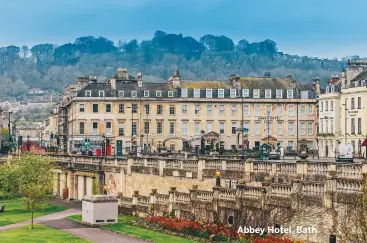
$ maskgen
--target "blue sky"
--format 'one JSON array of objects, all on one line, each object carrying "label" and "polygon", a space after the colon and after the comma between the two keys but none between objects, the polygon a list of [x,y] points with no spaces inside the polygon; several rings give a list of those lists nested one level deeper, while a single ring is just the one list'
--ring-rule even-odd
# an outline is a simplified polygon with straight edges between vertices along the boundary
[{"label": "blue sky", "polygon": [[75,38],[88,35],[103,36],[115,41],[136,38],[140,40],[151,38],[157,29],[167,32],[180,33],[198,38],[208,33],[219,35],[223,34],[235,40],[245,39],[252,41],[271,39],[278,43],[279,50],[287,53],[331,58],[352,55],[367,56],[367,31],[362,29],[365,24],[367,4],[367,0],[353,0],[349,1],[333,0],[97,0],[0,0],[0,46],[12,44],[19,45],[26,44],[30,46],[40,43],[48,43],[61,44],[67,42],[73,42]]}]

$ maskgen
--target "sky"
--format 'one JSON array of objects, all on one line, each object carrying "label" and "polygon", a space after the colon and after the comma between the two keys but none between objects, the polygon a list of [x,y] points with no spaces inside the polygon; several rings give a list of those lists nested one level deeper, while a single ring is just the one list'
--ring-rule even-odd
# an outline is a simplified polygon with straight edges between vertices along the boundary
[{"label": "sky", "polygon": [[30,46],[41,43],[62,44],[72,42],[78,37],[92,35],[97,37],[102,36],[114,41],[135,39],[142,40],[151,38],[156,30],[160,30],[170,33],[181,33],[185,36],[191,36],[198,38],[206,34],[223,35],[228,36],[236,42],[241,39],[245,39],[251,42],[272,39],[278,44],[278,50],[286,53],[316,57],[325,57],[330,58],[354,55],[367,56],[367,32],[363,28],[366,18],[365,11],[367,4],[366,0],[221,0],[0,0],[0,46],[13,45],[26,45]]}]

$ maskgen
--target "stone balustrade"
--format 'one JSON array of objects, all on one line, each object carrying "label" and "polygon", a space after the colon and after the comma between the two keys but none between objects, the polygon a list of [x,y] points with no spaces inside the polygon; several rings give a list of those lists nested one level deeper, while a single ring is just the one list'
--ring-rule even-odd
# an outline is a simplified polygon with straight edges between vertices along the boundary
[{"label": "stone balustrade", "polygon": [[164,157],[134,157],[124,158],[85,156],[72,155],[47,155],[53,162],[58,162],[80,164],[92,164],[97,165],[102,161],[103,166],[120,167],[126,169],[130,175],[131,172],[138,173],[152,174],[162,176],[172,176],[202,179],[215,177],[216,170],[221,170],[221,178],[228,178],[236,180],[245,179],[246,182],[252,181],[260,175],[263,177],[280,177],[285,176],[288,178],[301,178],[313,181],[324,181],[329,172],[335,171],[338,178],[357,179],[362,179],[362,173],[367,173],[367,162],[351,163],[322,162],[318,161],[295,162],[285,161],[253,161],[249,160],[245,161],[236,159],[228,159],[209,157],[201,157],[197,159],[166,158]]}]

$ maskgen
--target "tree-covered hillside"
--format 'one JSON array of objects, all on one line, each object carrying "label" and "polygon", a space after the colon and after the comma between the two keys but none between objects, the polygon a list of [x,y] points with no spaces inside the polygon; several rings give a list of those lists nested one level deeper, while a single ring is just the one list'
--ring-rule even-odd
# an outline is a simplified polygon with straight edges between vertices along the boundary
[{"label": "tree-covered hillside", "polygon": [[174,68],[179,68],[182,79],[218,80],[227,79],[232,72],[242,76],[261,76],[266,72],[270,72],[272,77],[283,77],[290,74],[298,81],[307,81],[311,82],[313,77],[318,76],[323,80],[340,71],[341,67],[341,62],[337,60],[320,59],[286,54],[278,51],[276,42],[269,40],[265,40],[261,42],[250,42],[244,39],[237,43],[225,36],[206,35],[197,40],[191,37],[180,34],[168,34],[162,31],[156,31],[152,39],[139,42],[135,39],[127,42],[120,41],[116,44],[106,38],[100,37],[96,38],[91,36],[77,38],[74,43],[69,43],[59,46],[50,43],[36,45],[31,48],[24,46],[20,47],[14,46],[0,47],[0,96],[22,98],[29,88],[37,87],[61,92],[66,84],[74,83],[76,76],[95,75],[101,80],[107,77],[112,76],[118,67],[127,67],[130,73],[142,72],[144,81],[163,81],[170,77]]}]

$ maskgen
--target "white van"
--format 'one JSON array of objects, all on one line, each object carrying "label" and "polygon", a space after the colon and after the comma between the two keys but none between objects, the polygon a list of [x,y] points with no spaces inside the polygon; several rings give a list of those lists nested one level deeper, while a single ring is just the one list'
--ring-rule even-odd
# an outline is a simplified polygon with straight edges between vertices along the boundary
[{"label": "white van", "polygon": [[340,144],[339,147],[338,154],[337,152],[336,162],[343,162],[341,161],[353,162],[354,156],[354,152],[353,154],[354,149],[352,145],[350,144]]}]

